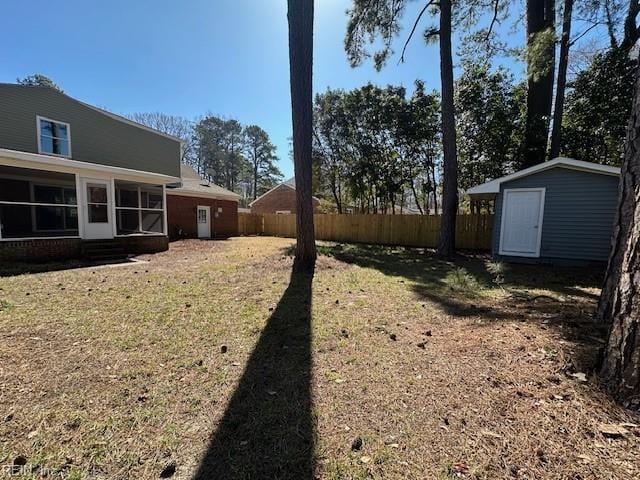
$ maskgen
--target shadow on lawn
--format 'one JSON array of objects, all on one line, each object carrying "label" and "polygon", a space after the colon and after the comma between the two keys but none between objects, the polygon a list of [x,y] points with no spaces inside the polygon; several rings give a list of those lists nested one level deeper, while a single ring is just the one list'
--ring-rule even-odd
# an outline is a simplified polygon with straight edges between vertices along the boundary
[{"label": "shadow on lawn", "polygon": [[248,362],[245,370],[195,475],[193,480],[226,479],[255,479],[269,478],[306,480],[313,478],[314,466],[313,456],[315,424],[312,414],[311,385],[311,306],[313,273],[308,274],[298,273],[291,276],[290,283],[268,321]]},{"label": "shadow on lawn", "polygon": [[[583,358],[591,357],[585,363],[592,363],[606,333],[606,325],[594,322],[592,316],[599,295],[584,289],[601,287],[604,269],[517,264],[501,264],[499,273],[495,271],[496,265],[487,254],[461,254],[453,261],[445,261],[422,249],[348,244],[319,247],[322,253],[344,262],[378,270],[387,275],[401,277],[412,283],[411,287],[419,298],[436,304],[447,314],[460,317],[479,317],[484,321],[544,321],[552,328],[558,328],[566,338],[583,345],[588,352]],[[507,291],[507,295],[487,296],[481,293],[502,287]],[[498,274],[501,278],[500,286],[496,281]]]},{"label": "shadow on lawn", "polygon": [[[475,317],[482,322],[493,321],[545,321],[549,328],[557,329],[563,337],[580,347],[574,358],[581,367],[590,370],[596,363],[608,326],[593,321],[592,316],[598,296],[584,289],[600,287],[605,269],[516,264],[502,264],[498,273],[495,269],[496,265],[487,254],[461,254],[453,261],[441,260],[425,249],[347,244],[338,244],[319,247],[320,252],[344,262],[378,270],[385,274],[403,278],[410,282],[413,290],[419,298],[439,306],[447,314],[458,317]],[[493,289],[500,289],[500,285],[506,289],[507,295],[487,296],[482,294]],[[502,278],[499,286],[496,280],[498,274]]]},{"label": "shadow on lawn", "polygon": [[42,262],[6,262],[0,266],[0,277],[8,277],[29,274],[43,273],[84,268],[93,268],[125,264],[133,264],[135,262],[128,258],[123,259],[117,259],[109,261],[93,261],[81,259],[74,259],[58,261]]}]

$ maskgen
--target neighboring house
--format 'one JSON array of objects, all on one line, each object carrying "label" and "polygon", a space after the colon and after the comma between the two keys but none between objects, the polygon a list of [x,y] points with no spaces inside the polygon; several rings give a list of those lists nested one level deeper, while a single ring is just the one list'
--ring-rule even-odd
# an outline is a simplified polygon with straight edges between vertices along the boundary
[{"label": "neighboring house", "polygon": [[10,84],[0,84],[0,259],[41,260],[77,257],[84,253],[92,257],[105,259],[130,253],[155,252],[167,249],[166,185],[180,182],[181,140],[159,132],[98,108],[76,100],[54,89]]},{"label": "neighboring house", "polygon": [[531,263],[571,264],[584,264],[607,262],[617,205],[620,172],[619,168],[565,158],[557,158],[469,189],[467,193],[475,200],[495,200],[495,214],[492,244],[493,255],[498,259]]},{"label": "neighboring house", "polygon": [[[257,198],[249,204],[252,213],[263,214],[292,214],[296,213],[296,197],[295,182],[293,178],[278,185]],[[316,214],[320,202],[319,198],[312,197],[314,212]]]},{"label": "neighboring house", "polygon": [[176,188],[168,187],[167,195],[169,235],[171,239],[184,238],[222,238],[237,235],[238,225],[238,207],[239,195],[202,179],[191,167],[182,164],[181,171],[182,181],[180,187]]}]

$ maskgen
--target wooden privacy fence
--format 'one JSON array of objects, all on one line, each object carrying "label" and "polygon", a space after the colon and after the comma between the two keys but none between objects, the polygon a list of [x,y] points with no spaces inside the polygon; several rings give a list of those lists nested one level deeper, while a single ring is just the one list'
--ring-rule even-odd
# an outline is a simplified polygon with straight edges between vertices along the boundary
[{"label": "wooden privacy fence", "polygon": [[263,215],[259,214],[243,213],[238,213],[238,233],[241,235],[257,235],[263,233]]},{"label": "wooden privacy fence", "polygon": [[[395,245],[436,248],[439,239],[441,218],[437,216],[409,215],[357,215],[315,214],[314,219],[317,239],[343,242],[388,245]],[[456,248],[486,250],[491,249],[491,235],[493,223],[493,215],[478,214],[474,215],[458,215],[456,222]],[[296,216],[292,214],[277,215],[273,214],[258,215],[240,213],[239,218],[239,235],[261,234],[280,237],[295,238]]]}]

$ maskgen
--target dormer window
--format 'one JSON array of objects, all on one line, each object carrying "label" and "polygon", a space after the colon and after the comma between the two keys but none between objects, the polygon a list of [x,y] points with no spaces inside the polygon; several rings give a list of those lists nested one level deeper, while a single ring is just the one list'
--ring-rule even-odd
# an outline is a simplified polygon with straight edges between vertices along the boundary
[{"label": "dormer window", "polygon": [[37,118],[38,132],[38,147],[39,153],[68,157],[71,157],[70,132],[70,124],[61,122],[38,116]]}]

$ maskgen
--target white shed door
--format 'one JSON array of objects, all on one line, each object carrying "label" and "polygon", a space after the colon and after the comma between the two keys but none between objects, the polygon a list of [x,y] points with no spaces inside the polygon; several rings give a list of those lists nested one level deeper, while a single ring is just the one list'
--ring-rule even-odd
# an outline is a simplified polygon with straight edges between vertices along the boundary
[{"label": "white shed door", "polygon": [[210,210],[210,206],[197,206],[197,220],[198,238],[211,238]]},{"label": "white shed door", "polygon": [[528,257],[539,257],[544,209],[545,188],[535,189],[506,189],[503,194],[503,200],[499,254]]}]

